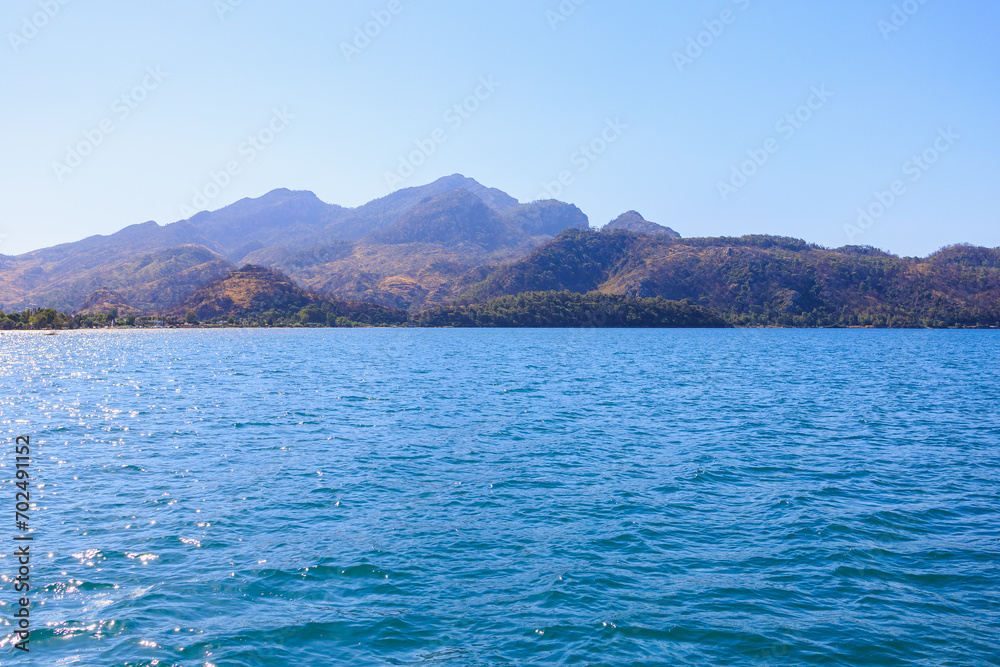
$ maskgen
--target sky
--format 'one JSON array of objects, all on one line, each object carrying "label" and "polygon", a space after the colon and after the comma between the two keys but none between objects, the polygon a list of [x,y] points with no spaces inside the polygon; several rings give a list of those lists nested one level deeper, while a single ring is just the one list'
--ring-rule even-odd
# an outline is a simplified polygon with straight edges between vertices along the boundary
[{"label": "sky", "polygon": [[871,245],[905,256],[925,256],[955,242],[1000,247],[996,196],[1000,157],[1000,3],[984,0],[825,0],[770,2],[762,0],[506,0],[502,2],[426,0],[317,1],[311,0],[5,0],[0,7],[0,253],[13,255],[153,220],[163,225],[279,188],[314,191],[325,202],[352,206],[457,172],[525,201],[552,197],[578,205],[597,227],[631,209],[688,237],[770,234],[801,238],[824,246]]}]

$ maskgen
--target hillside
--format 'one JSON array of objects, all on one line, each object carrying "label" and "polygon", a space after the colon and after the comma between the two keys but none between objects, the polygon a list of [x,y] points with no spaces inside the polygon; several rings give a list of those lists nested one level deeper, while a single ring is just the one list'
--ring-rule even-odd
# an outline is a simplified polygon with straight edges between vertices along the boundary
[{"label": "hillside", "polygon": [[278,189],[256,199],[244,199],[222,209],[163,226],[153,222],[134,225],[108,236],[98,236],[13,257],[0,256],[0,310],[47,307],[73,312],[83,309],[93,294],[104,289],[119,295],[127,308],[149,313],[171,308],[202,286],[238,266],[250,263],[279,269],[305,288],[344,299],[373,301],[410,309],[452,300],[478,278],[480,268],[518,259],[567,228],[588,229],[588,218],[573,205],[552,201],[521,204],[507,194],[456,174],[424,186],[408,188],[353,209],[324,203],[313,193]]},{"label": "hillside", "polygon": [[99,289],[90,296],[79,311],[79,314],[88,315],[105,314],[111,312],[120,315],[139,314],[138,310],[128,304],[127,300],[122,295],[106,289]]},{"label": "hillside", "polygon": [[226,319],[272,322],[295,319],[307,324],[334,324],[339,319],[371,325],[386,325],[405,324],[408,318],[407,313],[377,305],[329,299],[301,290],[291,279],[271,269],[247,265],[207,285],[166,313],[178,317],[184,317],[191,311],[199,321]]},{"label": "hillside", "polygon": [[570,230],[531,253],[527,258],[499,268],[471,288],[463,297],[480,303],[499,296],[530,292],[564,290],[680,300],[688,299],[722,314],[730,323],[744,325],[823,326],[1000,326],[1000,249],[953,246],[924,259],[897,257],[871,248],[857,247],[826,249],[794,239],[763,236],[703,239],[678,239],[620,231],[600,232]]},{"label": "hillside", "polygon": [[[133,234],[136,230],[129,228],[110,237],[103,237],[107,242],[91,239],[6,259],[0,263],[0,309],[11,310],[32,307],[44,307],[73,312],[85,309],[96,292],[106,290],[116,293],[129,308],[149,312],[185,297],[206,283],[226,274],[233,267],[226,259],[202,245],[182,242],[191,238],[183,227],[166,234]],[[169,247],[153,250],[160,241]],[[142,226],[148,231],[153,222]]]},{"label": "hillside", "polygon": [[418,313],[413,319],[417,326],[551,328],[721,328],[728,325],[717,313],[689,302],[668,301],[661,298],[639,298],[593,292],[582,294],[567,292],[529,292],[516,295],[498,297],[481,304],[439,307]]}]

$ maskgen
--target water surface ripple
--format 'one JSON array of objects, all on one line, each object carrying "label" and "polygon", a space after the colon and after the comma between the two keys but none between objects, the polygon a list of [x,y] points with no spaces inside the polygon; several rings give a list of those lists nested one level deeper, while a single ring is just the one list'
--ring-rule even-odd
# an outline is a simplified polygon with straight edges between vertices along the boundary
[{"label": "water surface ripple", "polygon": [[[0,419],[5,434],[0,481],[0,538],[1,664],[68,665],[663,665],[667,664],[1000,665],[1000,340],[995,332],[919,331],[321,330],[0,333]],[[13,436],[32,436],[35,503],[31,655],[15,655],[10,636],[13,609]]]}]

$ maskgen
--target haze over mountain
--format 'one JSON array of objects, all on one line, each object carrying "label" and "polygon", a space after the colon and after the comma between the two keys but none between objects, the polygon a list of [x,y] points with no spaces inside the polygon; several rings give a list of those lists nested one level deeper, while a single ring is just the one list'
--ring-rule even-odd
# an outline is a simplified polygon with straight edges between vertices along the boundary
[{"label": "haze over mountain", "polygon": [[280,269],[305,289],[347,299],[365,300],[406,308],[447,301],[484,275],[476,270],[519,258],[567,228],[588,229],[588,219],[577,207],[553,200],[523,204],[503,192],[457,174],[420,187],[407,188],[353,209],[322,202],[311,192],[277,189],[255,199],[244,199],[222,209],[163,226],[150,222],[131,226],[109,236],[97,236],[12,257],[0,255],[0,309],[45,306],[74,312],[102,301],[94,293],[107,289],[122,306],[152,312],[175,306],[204,285],[247,263]]}]

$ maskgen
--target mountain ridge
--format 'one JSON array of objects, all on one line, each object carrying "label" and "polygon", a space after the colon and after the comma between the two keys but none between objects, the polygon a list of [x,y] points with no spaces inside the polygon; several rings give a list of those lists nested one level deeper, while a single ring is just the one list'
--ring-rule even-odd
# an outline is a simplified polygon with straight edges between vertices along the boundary
[{"label": "mountain ridge", "polygon": [[[544,321],[569,321],[559,313],[592,309],[607,295],[626,321],[641,321],[667,303],[689,303],[719,314],[729,325],[750,326],[1000,326],[1000,249],[953,245],[924,258],[902,258],[871,247],[851,246],[829,249],[797,239],[763,235],[734,238],[681,238],[677,232],[629,210],[597,231],[575,205],[549,200],[522,203],[502,192],[456,173],[423,186],[407,188],[352,209],[325,203],[312,192],[280,189],[164,226],[146,221],[117,231],[16,256],[0,256],[0,311],[42,308],[71,312],[172,313],[180,309],[200,311],[205,317],[237,316],[249,307],[231,296],[271,298],[289,292],[296,308],[315,308],[308,317],[340,319],[332,303],[357,303],[354,313],[423,312],[436,307],[459,308],[491,302],[491,307],[449,312],[458,321],[505,321],[495,308],[518,310],[518,321],[525,322],[532,303],[545,310]],[[263,279],[243,270],[248,264],[282,277]],[[591,295],[582,300],[557,296],[564,293]]]},{"label": "mountain ridge", "polygon": [[[257,198],[245,198],[215,211],[202,211],[186,219],[163,225],[151,221],[128,226],[109,235],[97,235],[15,256],[0,257],[0,309],[50,307],[69,312],[81,310],[95,291],[107,288],[143,312],[162,311],[190,295],[197,288],[250,261],[288,272],[305,288],[345,299],[363,299],[396,307],[418,308],[432,298],[442,303],[468,285],[464,275],[482,266],[517,259],[566,228],[590,226],[586,216],[574,206],[557,201],[523,204],[500,190],[487,187],[470,178],[455,173],[423,186],[405,188],[352,209],[324,202],[310,191],[277,188]],[[380,233],[423,202],[455,192],[452,199],[466,201],[464,208],[456,203],[445,215],[456,229],[463,228],[466,240],[493,238],[488,244],[460,243],[458,237],[435,235],[429,222],[412,238],[396,238],[392,244]],[[146,277],[130,274],[130,268],[177,247],[168,263],[175,270],[179,284],[170,286],[166,270],[157,272],[155,287]],[[189,246],[204,248],[204,253],[194,252]]]},{"label": "mountain ridge", "polygon": [[690,302],[712,309],[736,325],[941,327],[948,326],[1000,326],[1000,250],[961,245],[949,246],[925,258],[902,258],[872,248],[849,246],[831,250],[797,239],[759,235],[734,238],[678,238],[640,234],[621,229],[608,231],[566,231],[525,258],[497,268],[462,295],[464,300],[478,302],[524,293],[568,290]]}]

